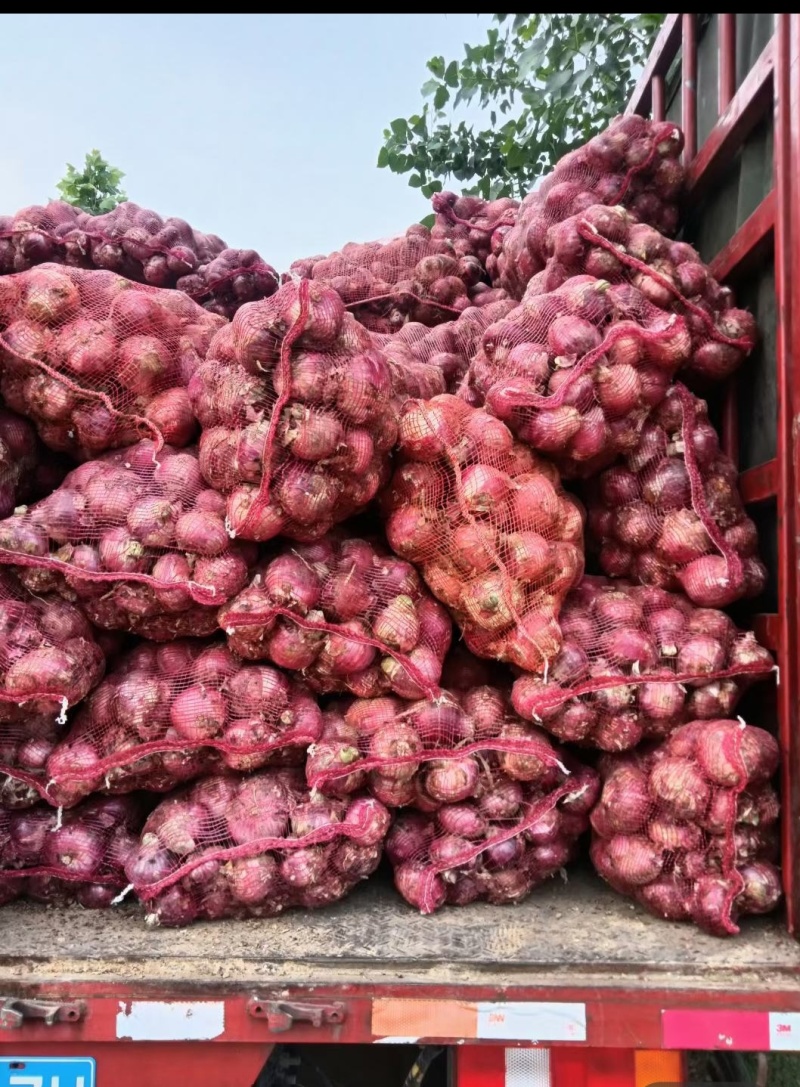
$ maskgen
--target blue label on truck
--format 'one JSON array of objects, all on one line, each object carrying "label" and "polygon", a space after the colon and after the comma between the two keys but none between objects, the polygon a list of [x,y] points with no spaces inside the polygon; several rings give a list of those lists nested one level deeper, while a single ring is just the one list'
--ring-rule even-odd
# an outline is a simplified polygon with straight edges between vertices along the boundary
[{"label": "blue label on truck", "polygon": [[0,1058],[0,1087],[95,1087],[95,1060],[91,1058],[32,1058],[22,1056]]}]

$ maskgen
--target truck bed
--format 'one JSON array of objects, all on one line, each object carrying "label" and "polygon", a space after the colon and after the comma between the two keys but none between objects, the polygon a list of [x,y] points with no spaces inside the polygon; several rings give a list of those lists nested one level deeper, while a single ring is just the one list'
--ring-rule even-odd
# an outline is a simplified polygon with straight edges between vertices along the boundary
[{"label": "truck bed", "polygon": [[184,930],[146,927],[139,907],[129,906],[98,912],[18,904],[0,910],[0,992],[20,994],[30,989],[63,989],[76,982],[84,992],[120,986],[130,991],[234,993],[254,987],[445,985],[538,988],[622,987],[626,989],[775,991],[796,989],[800,972],[800,945],[787,935],[782,917],[747,919],[739,936],[723,940],[705,935],[690,926],[662,922],[613,892],[589,872],[578,871],[565,882],[555,879],[519,906],[501,908],[478,904],[423,917],[406,905],[384,878],[364,884],[339,905],[312,913],[291,912],[278,919],[197,924]]}]

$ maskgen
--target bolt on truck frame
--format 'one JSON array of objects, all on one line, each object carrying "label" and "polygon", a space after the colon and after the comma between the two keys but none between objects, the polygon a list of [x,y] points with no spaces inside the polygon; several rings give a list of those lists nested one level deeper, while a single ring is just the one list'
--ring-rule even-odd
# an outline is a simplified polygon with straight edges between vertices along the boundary
[{"label": "bolt on truck frame", "polygon": [[[683,1080],[685,1050],[800,1050],[800,772],[800,611],[798,475],[800,471],[800,274],[791,275],[800,249],[800,15],[669,14],[627,110],[677,121],[684,127],[689,183],[687,237],[758,318],[763,340],[754,355],[713,405],[727,452],[738,462],[744,499],[759,528],[772,580],[751,622],[780,665],[776,684],[755,689],[744,711],[752,722],[777,728],[782,748],[784,914],[745,922],[740,936],[726,941],[650,917],[585,871],[555,882],[515,909],[478,905],[421,918],[388,887],[372,882],[330,910],[260,922],[221,922],[179,930],[147,929],[128,907],[97,913],[13,905],[0,911],[0,1074],[21,1087],[82,1087],[79,1073],[70,1078],[68,1058],[93,1057],[98,1087],[192,1083],[196,1087],[250,1087],[275,1043],[437,1043],[447,1046],[451,1087],[640,1087]],[[62,1058],[56,1079],[35,1058]]]}]

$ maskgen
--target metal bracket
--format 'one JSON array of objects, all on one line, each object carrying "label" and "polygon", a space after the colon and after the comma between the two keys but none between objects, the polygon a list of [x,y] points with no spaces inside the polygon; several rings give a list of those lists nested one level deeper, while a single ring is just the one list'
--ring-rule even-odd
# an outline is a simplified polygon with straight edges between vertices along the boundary
[{"label": "metal bracket", "polygon": [[82,1002],[70,1001],[44,1001],[0,996],[0,1029],[19,1029],[27,1019],[43,1020],[46,1025],[50,1026],[60,1022],[74,1023],[80,1021],[85,1013],[85,1006]]},{"label": "metal bracket", "polygon": [[257,1019],[266,1019],[268,1028],[271,1032],[278,1033],[287,1031],[297,1022],[306,1022],[317,1028],[327,1025],[338,1025],[344,1021],[346,1014],[346,1006],[339,1002],[312,1004],[287,1001],[263,1000],[253,996],[247,1003],[247,1011],[250,1016]]}]

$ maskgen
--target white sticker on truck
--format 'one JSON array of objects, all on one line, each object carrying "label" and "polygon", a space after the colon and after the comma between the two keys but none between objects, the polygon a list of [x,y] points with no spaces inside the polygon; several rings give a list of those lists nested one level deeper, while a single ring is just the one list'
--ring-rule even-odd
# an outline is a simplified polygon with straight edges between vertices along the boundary
[{"label": "white sticker on truck", "polygon": [[477,1037],[482,1039],[573,1042],[586,1042],[586,1009],[584,1003],[526,1002],[480,1002],[477,1006],[478,1016]]},{"label": "white sticker on truck", "polygon": [[192,1002],[120,1001],[120,1009],[116,1018],[116,1034],[118,1039],[136,1041],[191,1041],[212,1040],[222,1035],[225,1028],[225,1002]]}]

